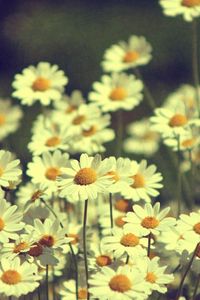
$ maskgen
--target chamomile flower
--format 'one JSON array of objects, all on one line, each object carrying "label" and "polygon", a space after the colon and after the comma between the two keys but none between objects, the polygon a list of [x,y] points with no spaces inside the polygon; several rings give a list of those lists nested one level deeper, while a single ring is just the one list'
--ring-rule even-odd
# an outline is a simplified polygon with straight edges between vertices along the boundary
[{"label": "chamomile flower", "polygon": [[86,102],[83,96],[81,91],[77,90],[73,90],[70,96],[66,95],[64,95],[60,101],[56,102],[54,102],[54,105],[55,109],[65,114],[70,114],[76,110],[77,110],[80,105]]},{"label": "chamomile flower", "polygon": [[139,66],[147,64],[151,59],[152,58],[151,51],[152,53],[152,48],[150,44],[148,43],[144,37],[140,37],[133,35],[132,35],[127,42],[122,41],[117,44],[113,45],[108,49],[106,51],[104,56],[104,60],[102,64],[104,71],[109,72],[118,72]]},{"label": "chamomile flower", "polygon": [[22,111],[19,106],[13,106],[11,105],[11,101],[8,99],[0,99],[0,141],[2,140],[11,133],[15,132],[18,128],[19,126],[19,122],[22,117],[23,114]]},{"label": "chamomile flower", "polygon": [[39,281],[41,278],[37,273],[37,268],[35,264],[31,264],[25,261],[26,262],[21,263],[19,257],[17,257],[12,260],[4,258],[1,259],[0,266],[0,288],[1,294],[3,294],[7,296],[11,296],[20,297],[21,295],[25,295],[29,293],[29,292],[33,292],[39,285]]},{"label": "chamomile flower", "polygon": [[[63,287],[60,289],[59,294],[61,296],[61,300],[76,300],[76,290],[75,281],[73,279],[63,282]],[[88,294],[87,288],[83,286],[80,286],[78,290],[78,299],[81,300],[87,300]]]},{"label": "chamomile flower", "polygon": [[153,235],[157,235],[161,233],[160,232],[169,230],[170,228],[176,224],[176,222],[175,218],[170,217],[166,217],[171,209],[168,207],[160,211],[160,203],[158,202],[153,206],[149,203],[145,204],[144,208],[138,205],[133,205],[133,212],[128,212],[125,217],[123,221],[127,222],[124,226],[125,229],[130,230],[138,230],[145,236],[149,235],[151,232]]},{"label": "chamomile flower", "polygon": [[163,8],[165,16],[166,15],[172,17],[174,17],[178,15],[182,15],[184,20],[189,22],[193,20],[195,18],[200,16],[200,1],[198,0],[160,0],[160,4]]},{"label": "chamomile flower", "polygon": [[[82,225],[76,224],[73,222],[71,222],[67,224],[65,232],[67,235],[67,237],[71,238],[71,242],[70,243],[72,247],[75,254],[77,254],[79,250],[80,246],[80,244],[82,241]],[[61,246],[63,251],[63,253],[68,253],[70,250],[69,244],[65,244]],[[88,235],[88,230],[87,233]]]},{"label": "chamomile flower", "polygon": [[132,173],[130,177],[133,181],[132,182],[129,186],[122,190],[122,195],[127,199],[131,199],[135,201],[144,200],[147,202],[151,202],[151,197],[155,197],[159,195],[159,191],[158,190],[164,186],[160,183],[162,180],[162,176],[160,172],[156,173],[157,167],[154,165],[147,166],[147,160],[143,160],[139,163],[135,162],[137,161],[132,161],[132,167],[131,169]]},{"label": "chamomile flower", "polygon": [[120,300],[142,299],[146,299],[149,292],[148,286],[142,273],[134,269],[127,265],[121,266],[115,271],[109,267],[105,267],[95,274],[91,276],[91,278],[89,281],[90,288],[89,289],[89,293],[91,293],[92,297],[104,300],[111,300],[115,299]]},{"label": "chamomile flower", "polygon": [[8,151],[0,150],[0,186],[3,187],[9,187],[11,181],[18,181],[22,172],[22,171],[19,166],[20,162],[17,158],[15,161],[12,157],[12,153]]},{"label": "chamomile flower", "polygon": [[68,160],[69,156],[67,153],[63,154],[58,150],[52,153],[52,154],[48,152],[43,153],[41,157],[37,156],[33,157],[33,162],[28,163],[28,166],[27,175],[33,178],[32,179],[33,184],[42,184],[43,188],[47,188],[47,192],[50,194],[57,192],[57,185],[56,178],[62,174],[62,170],[61,170],[63,167],[68,165]]},{"label": "chamomile flower", "polygon": [[101,268],[107,266],[111,265],[114,261],[113,258],[113,253],[114,252],[105,250],[101,242],[100,246],[99,243],[94,243],[94,242],[90,244],[90,256],[88,257],[89,267],[92,270],[96,270]]},{"label": "chamomile flower", "polygon": [[184,230],[183,237],[184,237],[186,233],[190,233],[190,234],[194,233],[199,239],[200,235],[200,210],[196,211],[198,212],[192,212],[188,215],[184,214],[181,214],[179,218],[180,218],[177,222],[178,226],[182,227]]},{"label": "chamomile flower", "polygon": [[14,239],[14,240],[18,238],[18,236],[17,232],[18,232],[24,227],[24,223],[21,222],[22,218],[22,214],[18,212],[17,213],[17,208],[16,204],[11,206],[5,199],[0,199],[0,242],[5,243],[7,243],[9,239]]},{"label": "chamomile flower", "polygon": [[142,92],[143,88],[143,83],[133,75],[128,75],[124,73],[116,73],[109,76],[107,75],[102,76],[101,82],[94,82],[93,87],[94,91],[89,93],[89,100],[94,102],[100,106],[103,112],[116,111],[120,109],[127,110],[131,110],[141,102],[143,98]]},{"label": "chamomile flower", "polygon": [[109,162],[102,161],[100,155],[96,155],[95,157],[90,157],[86,154],[81,154],[80,161],[74,160],[70,160],[70,166],[66,168],[62,168],[62,174],[59,178],[59,182],[58,183],[60,191],[60,197],[69,197],[75,201],[81,200],[82,201],[89,199],[95,200],[99,194],[106,193],[106,189],[112,182],[110,176],[106,175],[110,169],[111,166]]},{"label": "chamomile flower", "polygon": [[23,105],[27,105],[29,106],[33,104],[37,101],[40,101],[42,105],[49,105],[51,101],[58,101],[61,99],[64,88],[68,81],[68,80],[63,71],[59,70],[57,65],[51,65],[46,62],[40,62],[36,67],[30,66],[24,69],[21,74],[17,74],[12,85],[15,90],[12,95],[17,98],[20,99]]},{"label": "chamomile flower", "polygon": [[128,125],[127,132],[130,136],[124,142],[124,149],[127,153],[131,153],[148,156],[152,156],[158,150],[159,146],[159,138],[160,140],[159,134],[155,132],[150,129],[150,122],[148,119],[145,119],[132,123]]}]

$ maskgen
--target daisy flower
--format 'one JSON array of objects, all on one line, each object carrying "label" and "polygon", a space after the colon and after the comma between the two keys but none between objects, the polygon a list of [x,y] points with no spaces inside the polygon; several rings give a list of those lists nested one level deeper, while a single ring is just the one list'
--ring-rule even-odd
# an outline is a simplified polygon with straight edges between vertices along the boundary
[{"label": "daisy flower", "polygon": [[169,16],[174,17],[178,15],[182,15],[184,20],[188,22],[192,21],[195,18],[200,16],[200,1],[198,0],[160,0],[160,4],[163,8],[163,11],[165,15]]},{"label": "daisy flower", "polygon": [[90,157],[86,154],[81,154],[80,161],[74,160],[75,159],[70,160],[70,166],[66,168],[62,168],[62,174],[59,178],[59,183],[58,181],[60,192],[60,197],[66,197],[70,196],[75,201],[81,200],[82,201],[89,199],[95,200],[99,194],[106,193],[106,189],[112,182],[110,176],[106,175],[110,169],[110,162],[106,161],[102,161],[100,155],[95,155],[95,157]]},{"label": "daisy flower", "polygon": [[163,266],[162,268],[159,264],[159,257],[155,257],[151,259],[148,257],[144,257],[140,262],[138,265],[141,271],[145,273],[145,279],[148,284],[149,284],[149,288],[153,291],[157,291],[160,293],[166,293],[168,288],[164,285],[171,283],[175,277],[171,274],[166,274],[164,273],[167,267],[168,266]]},{"label": "daisy flower", "polygon": [[143,83],[139,80],[133,75],[128,75],[124,73],[116,73],[109,76],[107,75],[102,76],[101,82],[94,82],[93,87],[94,91],[89,93],[89,100],[94,102],[100,106],[103,112],[116,111],[120,109],[127,110],[131,110],[141,102],[143,98],[142,92],[143,88]]},{"label": "daisy flower", "polygon": [[150,123],[149,119],[142,119],[142,120],[129,124],[127,128],[127,132],[130,136],[124,142],[124,149],[127,153],[131,153],[148,156],[152,156],[155,152],[156,153],[159,147],[159,142],[160,138],[158,133],[155,132],[150,129]]},{"label": "daisy flower", "polygon": [[135,269],[134,269],[127,265],[118,267],[117,271],[115,271],[109,267],[105,267],[95,274],[90,277],[89,284],[90,285],[89,292],[94,297],[103,300],[111,300],[115,299],[117,300],[146,299],[149,292],[148,284],[145,281],[143,274]]},{"label": "daisy flower", "polygon": [[117,44],[113,45],[108,49],[106,51],[104,55],[104,60],[102,64],[104,71],[109,72],[118,72],[139,66],[147,64],[151,59],[152,58],[151,51],[152,53],[152,48],[150,44],[148,43],[144,37],[140,37],[133,35],[132,35],[127,42],[122,41]]},{"label": "daisy flower", "polygon": [[146,250],[142,248],[147,246],[147,239],[142,237],[141,233],[137,230],[127,230],[125,227],[124,229],[120,228],[114,228],[112,231],[112,236],[108,236],[103,238],[102,241],[103,248],[107,251],[112,252],[113,250],[114,254],[113,253],[114,257],[119,258],[126,254],[130,257],[141,256],[147,255],[146,254]]},{"label": "daisy flower", "polygon": [[86,102],[83,96],[81,91],[77,90],[73,90],[70,96],[66,95],[63,96],[60,101],[56,102],[53,103],[56,110],[57,110],[64,113],[65,114],[70,114],[76,110],[77,110],[80,105]]},{"label": "daisy flower", "polygon": [[15,132],[18,128],[19,126],[19,122],[23,115],[22,111],[19,106],[13,106],[11,105],[11,101],[8,99],[0,99],[0,141],[2,140],[11,133]]},{"label": "daisy flower", "polygon": [[[67,233],[67,237],[71,238],[71,242],[70,243],[72,247],[75,254],[77,254],[79,250],[80,246],[80,242],[82,242],[82,225],[76,224],[72,222],[69,223],[68,221],[65,232]],[[64,253],[68,253],[70,250],[69,244],[64,244],[66,245],[62,245],[63,254]],[[87,234],[88,236],[88,231]]]},{"label": "daisy flower", "polygon": [[167,231],[168,230],[176,224],[176,222],[175,218],[170,217],[166,217],[170,211],[170,207],[168,207],[160,211],[160,203],[158,202],[153,206],[149,203],[145,204],[144,208],[138,205],[133,205],[133,212],[128,212],[125,217],[123,221],[127,222],[124,226],[125,229],[130,230],[138,230],[140,231],[142,235],[146,236],[150,234],[151,232],[154,236],[159,234],[163,231]]},{"label": "daisy flower", "polygon": [[17,183],[19,179],[21,174],[22,174],[22,171],[19,166],[20,162],[19,159],[14,160],[12,157],[12,153],[8,151],[0,150],[0,186],[5,188],[10,186],[10,182],[16,181]]},{"label": "daisy flower", "polygon": [[57,183],[56,178],[62,174],[62,170],[61,170],[63,167],[68,165],[68,160],[69,156],[67,153],[63,154],[58,150],[56,150],[56,151],[52,153],[46,152],[42,154],[42,157],[37,156],[33,158],[33,162],[28,163],[28,166],[27,175],[33,178],[32,179],[33,184],[42,184],[43,188],[47,188],[47,192],[50,194],[57,192]]},{"label": "daisy flower", "polygon": [[18,238],[18,236],[17,232],[18,232],[24,227],[24,223],[21,222],[22,217],[22,213],[16,212],[17,208],[16,204],[11,206],[5,199],[0,199],[0,242],[5,243],[7,243],[9,239],[14,239],[14,240]]},{"label": "daisy flower", "polygon": [[[61,300],[76,300],[76,293],[75,280],[72,279],[64,282],[63,283],[63,287],[60,289],[59,294],[61,296]],[[78,290],[78,299],[81,300],[87,300],[88,296],[88,292],[86,287],[84,286],[80,286]]]},{"label": "daisy flower", "polygon": [[37,269],[36,265],[32,264],[30,264],[27,262],[20,263],[20,259],[17,257],[12,260],[4,258],[1,259],[0,266],[0,292],[7,296],[11,296],[20,297],[21,295],[25,295],[29,293],[34,291],[39,285],[39,281],[41,278],[37,273]]},{"label": "daisy flower", "polygon": [[184,229],[183,237],[184,237],[186,233],[190,233],[190,234],[194,233],[199,239],[200,237],[200,210],[196,211],[198,212],[192,212],[188,215],[184,214],[181,214],[179,218],[180,218],[177,222],[178,226],[179,226]]},{"label": "daisy flower", "polygon": [[65,86],[67,84],[68,80],[63,71],[59,70],[57,65],[51,65],[47,62],[40,62],[36,67],[30,66],[24,69],[21,74],[15,75],[14,81],[12,85],[15,90],[12,95],[14,97],[20,99],[23,105],[27,105],[29,106],[33,104],[37,101],[40,101],[42,105],[49,105],[51,101],[56,101],[60,100]]},{"label": "daisy flower", "polygon": [[91,252],[89,257],[88,258],[89,268],[92,270],[96,270],[101,268],[107,266],[111,265],[114,261],[113,258],[113,253],[112,251],[108,251],[104,249],[103,244],[99,245],[99,243],[94,243],[90,244],[90,250]]},{"label": "daisy flower", "polygon": [[150,197],[155,197],[159,195],[159,193],[158,189],[162,188],[163,185],[160,182],[162,181],[162,177],[161,173],[156,173],[156,166],[154,165],[147,166],[147,160],[143,160],[139,163],[135,162],[137,161],[132,161],[132,167],[131,169],[132,175],[129,177],[133,180],[131,185],[130,185],[122,190],[122,195],[127,199],[131,199],[135,201],[144,200],[148,202],[152,201]]}]

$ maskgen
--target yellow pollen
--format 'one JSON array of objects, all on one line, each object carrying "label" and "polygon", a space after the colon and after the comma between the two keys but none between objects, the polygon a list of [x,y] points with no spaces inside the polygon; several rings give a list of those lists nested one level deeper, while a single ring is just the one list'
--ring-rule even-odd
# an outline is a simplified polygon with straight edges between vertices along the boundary
[{"label": "yellow pollen", "polygon": [[131,233],[127,233],[129,234],[125,234],[121,239],[120,242],[123,246],[128,247],[134,247],[138,245],[139,243],[139,238],[133,234]]},{"label": "yellow pollen", "polygon": [[155,283],[157,278],[155,274],[152,272],[148,272],[150,273],[147,273],[146,277],[146,281],[150,282],[151,283]]},{"label": "yellow pollen", "polygon": [[67,237],[75,238],[69,243],[73,244],[77,244],[79,242],[79,238],[80,239],[78,234],[75,234],[71,233],[73,234],[68,234]]},{"label": "yellow pollen", "polygon": [[29,255],[34,257],[38,257],[39,256],[43,253],[43,249],[42,245],[38,244],[40,243],[35,243],[35,245],[34,243],[28,252]]},{"label": "yellow pollen", "polygon": [[132,177],[134,181],[134,182],[131,186],[131,187],[136,188],[143,188],[145,185],[145,180],[143,175],[138,173],[139,174],[137,174],[133,176]]},{"label": "yellow pollen", "polygon": [[1,166],[0,168],[0,177],[3,175],[4,171],[4,170]]},{"label": "yellow pollen", "polygon": [[124,87],[117,87],[113,89],[110,94],[109,98],[113,101],[123,101],[127,96],[128,95],[127,92]]},{"label": "yellow pollen", "polygon": [[80,116],[75,117],[73,121],[72,122],[73,125],[79,125],[85,121],[86,119],[87,118],[83,115],[78,115]]},{"label": "yellow pollen", "polygon": [[139,57],[139,53],[136,51],[128,51],[125,55],[123,59],[123,62],[128,63],[132,63],[136,61]]},{"label": "yellow pollen", "polygon": [[1,232],[4,228],[5,224],[2,218],[0,218],[0,230]]},{"label": "yellow pollen", "polygon": [[60,144],[61,142],[60,138],[56,136],[50,138],[46,141],[45,145],[48,147],[54,147]]},{"label": "yellow pollen", "polygon": [[187,124],[188,121],[185,115],[181,114],[176,114],[170,119],[169,124],[169,126],[174,127],[181,127]]},{"label": "yellow pollen", "polygon": [[112,260],[109,256],[103,255],[99,256],[96,258],[96,264],[101,267],[110,265],[112,262]]},{"label": "yellow pollen", "polygon": [[17,271],[13,270],[8,270],[6,271],[2,274],[1,279],[5,284],[12,285],[18,284],[21,280],[21,276]]},{"label": "yellow pollen", "polygon": [[55,240],[53,236],[49,235],[45,235],[40,239],[39,243],[40,245],[48,247],[52,247],[55,243]]},{"label": "yellow pollen", "polygon": [[183,141],[182,141],[181,145],[185,148],[188,148],[194,146],[196,142],[196,138],[190,138],[192,139],[187,139]]},{"label": "yellow pollen", "polygon": [[120,216],[116,218],[115,221],[115,225],[118,227],[123,227],[125,223],[124,219],[123,221],[124,216]]},{"label": "yellow pollen", "polygon": [[0,126],[4,125],[6,121],[6,119],[5,115],[1,114],[0,115]]},{"label": "yellow pollen", "polygon": [[156,228],[159,224],[159,221],[154,217],[146,217],[142,220],[141,224],[142,226],[148,229],[152,229]]},{"label": "yellow pollen", "polygon": [[116,201],[115,205],[115,209],[116,209],[121,212],[128,212],[130,208],[130,201],[128,200],[122,199],[120,199]]},{"label": "yellow pollen", "polygon": [[24,250],[28,248],[28,244],[26,242],[22,242],[17,245],[15,247],[13,251],[15,253],[19,253],[23,250]]},{"label": "yellow pollen", "polygon": [[118,173],[114,171],[111,171],[106,174],[109,175],[110,175],[115,182],[119,181],[120,178]]},{"label": "yellow pollen", "polygon": [[33,83],[32,85],[32,89],[35,91],[38,91],[43,92],[49,89],[51,85],[51,81],[48,79],[42,77],[38,77]]},{"label": "yellow pollen", "polygon": [[94,183],[97,179],[97,175],[95,170],[91,168],[83,168],[79,170],[75,176],[74,181],[76,184],[81,185],[88,185]]},{"label": "yellow pollen", "polygon": [[89,129],[85,130],[82,131],[82,135],[86,137],[88,137],[94,135],[97,131],[97,130],[96,126],[91,126]]},{"label": "yellow pollen", "polygon": [[126,292],[131,289],[131,282],[127,276],[125,275],[119,274],[121,275],[116,275],[111,279],[109,283],[109,287],[114,291],[116,291],[122,293]]},{"label": "yellow pollen", "polygon": [[200,234],[200,222],[198,223],[193,226],[193,230],[198,234]]},{"label": "yellow pollen", "polygon": [[183,0],[182,3],[182,5],[188,7],[192,7],[199,6],[200,4],[200,0]]},{"label": "yellow pollen", "polygon": [[88,292],[86,288],[80,288],[78,291],[78,300],[82,300],[87,299],[88,293]]},{"label": "yellow pollen", "polygon": [[65,111],[66,114],[68,114],[76,110],[78,108],[76,106],[70,105],[69,106]]},{"label": "yellow pollen", "polygon": [[31,202],[32,200],[33,202],[42,196],[43,193],[39,190],[35,192],[34,192],[31,198]]},{"label": "yellow pollen", "polygon": [[45,173],[46,178],[50,180],[55,181],[58,175],[59,176],[61,174],[60,170],[58,168],[54,167],[51,167],[47,169]]}]

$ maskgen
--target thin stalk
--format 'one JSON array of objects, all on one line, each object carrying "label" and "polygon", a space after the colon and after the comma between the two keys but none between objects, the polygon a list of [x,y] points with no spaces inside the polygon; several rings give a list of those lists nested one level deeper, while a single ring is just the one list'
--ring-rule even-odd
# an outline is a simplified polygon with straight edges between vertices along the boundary
[{"label": "thin stalk", "polygon": [[151,247],[151,233],[149,233],[148,238],[148,245],[147,252],[147,256],[150,257]]},{"label": "thin stalk", "polygon": [[48,265],[46,265],[46,300],[49,300],[49,282],[48,279],[49,281],[48,274]]},{"label": "thin stalk", "polygon": [[180,145],[180,136],[177,137],[178,149],[178,161],[177,178],[177,218],[178,218],[181,212],[181,196],[182,188],[181,171],[181,158],[180,154],[181,156]]},{"label": "thin stalk", "polygon": [[185,280],[187,276],[188,272],[189,272],[195,257],[196,253],[197,250],[200,245],[200,243],[198,243],[197,246],[196,246],[192,256],[185,271],[181,280],[177,294],[175,300],[178,300],[181,295],[182,290],[184,283]]},{"label": "thin stalk", "polygon": [[[76,300],[78,300],[78,266],[76,256],[75,254],[71,243],[69,243],[70,251],[71,252],[74,265],[75,269],[75,276],[76,292]],[[44,203],[45,206],[49,209],[56,219],[58,219],[58,217],[51,207],[43,200],[41,198],[41,202]],[[59,221],[60,223],[61,228],[64,228],[64,226],[61,221]],[[66,237],[68,236],[66,233]]]},{"label": "thin stalk", "polygon": [[113,213],[112,198],[112,193],[109,193],[109,198],[110,212],[110,224],[112,230],[113,227]]},{"label": "thin stalk", "polygon": [[[89,276],[88,270],[87,253],[86,237],[86,233],[87,217],[88,202],[88,198],[87,200],[85,200],[84,210],[83,225],[83,247],[84,257],[85,273],[86,280],[87,290],[89,290],[89,286],[88,282]],[[87,293],[87,300],[89,300],[89,293]]]},{"label": "thin stalk", "polygon": [[120,109],[117,113],[117,141],[116,156],[119,157],[121,156],[122,151],[123,135],[123,113]]},{"label": "thin stalk", "polygon": [[192,298],[192,300],[195,300],[197,294],[200,281],[200,273],[197,278],[194,290]]},{"label": "thin stalk", "polygon": [[200,117],[200,103],[199,86],[199,70],[198,53],[198,43],[197,26],[197,21],[194,19],[192,23],[192,60],[193,74],[193,78],[196,90],[196,95],[197,107],[199,115]]},{"label": "thin stalk", "polygon": [[129,255],[127,253],[126,264],[130,263],[129,262]]}]

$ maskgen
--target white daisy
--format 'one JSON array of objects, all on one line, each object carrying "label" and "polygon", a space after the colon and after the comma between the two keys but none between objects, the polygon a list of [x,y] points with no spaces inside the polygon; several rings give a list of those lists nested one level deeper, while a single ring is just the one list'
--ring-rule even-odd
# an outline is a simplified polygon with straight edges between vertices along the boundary
[{"label": "white daisy", "polygon": [[200,210],[196,211],[198,212],[192,212],[188,215],[184,214],[181,214],[179,218],[180,218],[177,222],[178,226],[179,226],[184,229],[183,236],[184,238],[185,234],[191,233],[190,234],[194,233],[199,239],[200,237]]},{"label": "white daisy", "polygon": [[0,141],[2,140],[11,133],[15,132],[18,128],[19,126],[19,122],[23,115],[22,111],[19,106],[13,106],[11,105],[11,101],[8,99],[0,99]]},{"label": "white daisy", "polygon": [[21,100],[22,104],[30,106],[37,101],[40,101],[42,105],[49,105],[51,101],[56,101],[60,100],[65,86],[67,84],[68,80],[63,71],[59,70],[57,65],[51,65],[46,62],[40,62],[36,67],[30,66],[24,69],[21,74],[16,74],[13,84],[12,84],[15,90],[12,95],[17,98]]},{"label": "white daisy", "polygon": [[113,253],[114,252],[105,250],[102,244],[101,242],[101,244],[93,242],[93,243],[90,244],[90,257],[89,255],[88,260],[89,268],[92,270],[96,270],[101,268],[107,266],[111,265],[114,261],[113,257]]},{"label": "white daisy", "polygon": [[150,197],[155,197],[159,195],[159,193],[158,189],[162,188],[163,185],[160,182],[162,181],[162,177],[161,173],[156,173],[156,166],[154,165],[147,166],[147,162],[146,160],[142,160],[139,164],[135,161],[132,161],[132,167],[131,169],[132,175],[129,177],[133,180],[132,184],[122,190],[122,195],[127,199],[131,199],[135,201],[144,200],[148,202],[152,201]]},{"label": "white daisy", "polygon": [[[66,228],[65,232],[66,232],[68,237],[71,238],[71,242],[70,243],[72,247],[75,254],[77,254],[79,250],[80,246],[80,242],[82,242],[82,225],[76,224],[73,222],[68,222],[66,226]],[[68,253],[70,250],[69,244],[66,244],[62,246],[63,253]],[[88,235],[88,232],[87,233]]]},{"label": "white daisy", "polygon": [[[171,137],[164,139],[164,144],[165,144],[173,149],[173,151],[190,151],[195,148],[198,148],[200,144],[199,130],[196,128],[192,129],[194,130],[188,130],[183,134],[178,139],[174,137]],[[195,130],[196,129],[198,130]]]},{"label": "white daisy", "polygon": [[39,281],[41,278],[37,273],[37,269],[36,265],[32,264],[30,264],[27,262],[20,263],[20,259],[17,257],[12,260],[4,258],[1,259],[0,268],[0,292],[7,296],[11,296],[20,297],[21,295],[25,295],[29,293],[34,291],[39,285]]},{"label": "white daisy", "polygon": [[200,1],[198,0],[160,0],[160,4],[163,8],[164,12],[165,15],[173,17],[179,15],[183,15],[184,20],[189,22],[191,21],[195,18],[200,16]]},{"label": "white daisy", "polygon": [[69,114],[78,109],[78,107],[82,104],[86,102],[83,96],[81,91],[77,90],[72,91],[72,92],[70,96],[66,95],[63,96],[60,101],[56,102],[53,103],[56,110],[63,112],[65,114]]},{"label": "white daisy", "polygon": [[[63,282],[63,287],[60,289],[59,294],[61,296],[61,300],[76,300],[76,292],[75,281],[73,279]],[[88,294],[87,288],[83,286],[80,286],[78,290],[78,299],[81,300],[87,300]]]},{"label": "white daisy", "polygon": [[141,102],[143,98],[142,92],[143,88],[143,83],[139,80],[133,75],[128,75],[124,73],[115,73],[110,76],[106,75],[102,76],[101,82],[94,82],[93,87],[94,91],[89,93],[89,100],[94,102],[100,106],[104,112],[112,111],[116,111],[120,109],[127,110],[131,110]]},{"label": "white daisy", "polygon": [[8,151],[0,150],[0,186],[5,188],[10,186],[10,182],[14,182],[14,181],[18,182],[22,173],[22,171],[19,166],[20,162],[19,159],[14,160],[12,157],[12,153]]},{"label": "white daisy", "polygon": [[166,217],[170,211],[170,207],[168,207],[160,211],[160,203],[158,202],[153,206],[149,203],[145,204],[144,208],[138,205],[133,205],[133,212],[128,212],[125,217],[123,221],[128,222],[123,226],[128,230],[138,230],[145,236],[149,235],[151,232],[153,235],[157,235],[161,233],[160,232],[169,230],[172,227],[176,224],[176,222],[175,218],[170,217]]},{"label": "white daisy", "polygon": [[106,161],[102,161],[100,155],[96,155],[95,157],[90,157],[86,154],[82,154],[80,158],[80,162],[76,160],[70,160],[70,167],[66,168],[62,168],[62,174],[59,179],[59,183],[60,195],[62,197],[69,197],[73,198],[75,202],[79,200],[83,201],[89,199],[95,200],[99,194],[106,193],[106,188],[113,182],[107,174],[111,167],[110,162]]},{"label": "white daisy", "polygon": [[127,43],[123,41],[122,41],[117,44],[113,45],[108,49],[106,51],[104,56],[104,60],[102,64],[104,71],[109,72],[118,72],[139,66],[147,64],[151,59],[152,58],[151,51],[152,53],[152,48],[150,44],[148,43],[144,37],[140,37],[133,35],[129,38],[129,39]]},{"label": "white daisy", "polygon": [[67,153],[63,154],[58,150],[52,153],[52,154],[48,152],[42,154],[42,157],[37,156],[33,158],[33,162],[28,163],[28,167],[27,174],[28,176],[32,177],[32,182],[35,184],[42,184],[43,187],[47,188],[47,192],[49,193],[53,193],[57,191],[57,185],[56,178],[62,174],[62,168],[68,165],[68,160],[69,156]]}]

